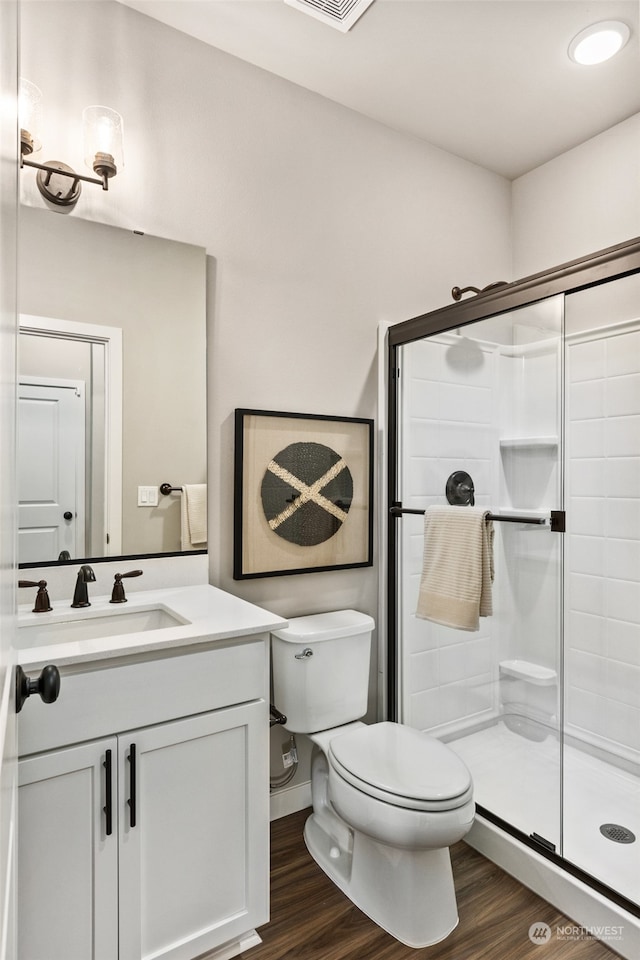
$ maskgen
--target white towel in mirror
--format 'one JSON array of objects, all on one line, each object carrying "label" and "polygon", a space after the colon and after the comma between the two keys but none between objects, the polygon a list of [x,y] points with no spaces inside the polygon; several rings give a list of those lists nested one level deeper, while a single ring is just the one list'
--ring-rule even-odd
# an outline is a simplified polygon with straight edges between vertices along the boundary
[{"label": "white towel in mirror", "polygon": [[207,543],[207,484],[188,484],[182,486],[181,519],[181,550],[205,549]]}]

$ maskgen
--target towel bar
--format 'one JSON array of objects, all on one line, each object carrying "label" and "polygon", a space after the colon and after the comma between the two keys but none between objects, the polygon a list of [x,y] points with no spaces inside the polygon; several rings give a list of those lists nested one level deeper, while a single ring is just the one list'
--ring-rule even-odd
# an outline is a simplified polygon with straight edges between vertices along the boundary
[{"label": "towel bar", "polygon": [[[487,519],[495,521],[542,525],[547,524],[547,518],[541,517],[533,517],[510,515],[500,515],[488,513]],[[398,505],[394,505],[389,508],[390,515],[398,517],[404,514],[409,514],[424,515],[426,511],[423,509],[418,509],[404,508]],[[551,511],[552,515],[558,511]]]}]

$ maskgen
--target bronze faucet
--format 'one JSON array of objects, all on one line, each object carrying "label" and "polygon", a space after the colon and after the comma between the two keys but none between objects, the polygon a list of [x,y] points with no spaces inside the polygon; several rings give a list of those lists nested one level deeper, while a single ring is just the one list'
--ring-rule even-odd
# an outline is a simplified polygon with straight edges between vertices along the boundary
[{"label": "bronze faucet", "polygon": [[83,608],[91,605],[88,596],[88,592],[87,583],[96,581],[95,573],[90,565],[86,564],[80,567],[77,577],[73,600],[71,604],[71,608]]}]

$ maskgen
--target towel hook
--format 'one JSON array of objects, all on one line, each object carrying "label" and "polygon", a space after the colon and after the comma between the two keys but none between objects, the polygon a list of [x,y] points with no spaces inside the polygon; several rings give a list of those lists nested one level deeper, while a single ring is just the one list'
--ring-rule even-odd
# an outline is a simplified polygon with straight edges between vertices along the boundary
[{"label": "towel hook", "polygon": [[475,502],[474,491],[474,484],[470,475],[464,471],[454,471],[447,480],[445,490],[447,500],[450,505],[467,505],[474,506]]}]

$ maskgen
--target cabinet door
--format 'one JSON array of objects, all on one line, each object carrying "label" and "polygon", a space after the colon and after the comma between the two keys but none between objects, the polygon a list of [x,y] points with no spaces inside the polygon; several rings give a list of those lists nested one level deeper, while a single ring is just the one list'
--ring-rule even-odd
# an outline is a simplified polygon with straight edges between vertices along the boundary
[{"label": "cabinet door", "polygon": [[120,735],[120,960],[188,960],[249,931],[268,920],[268,717],[265,702],[260,701]]},{"label": "cabinet door", "polygon": [[118,954],[117,897],[118,845],[114,810],[112,834],[108,835],[105,808],[108,804],[106,763],[111,750],[112,770],[112,796],[114,809],[117,767],[116,756],[117,740],[113,738],[22,759],[18,765],[18,960],[113,960]]}]

